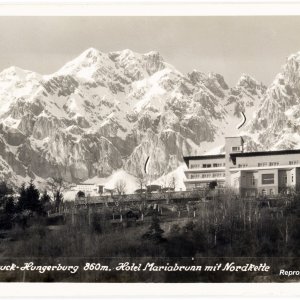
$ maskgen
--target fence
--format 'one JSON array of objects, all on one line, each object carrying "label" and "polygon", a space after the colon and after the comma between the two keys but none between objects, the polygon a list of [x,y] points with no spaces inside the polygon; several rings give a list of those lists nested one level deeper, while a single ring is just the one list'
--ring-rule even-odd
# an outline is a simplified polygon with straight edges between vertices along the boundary
[{"label": "fence", "polygon": [[206,197],[209,191],[206,190],[199,190],[195,191],[191,191],[169,192],[147,193],[131,194],[118,195],[98,196],[91,196],[84,198],[75,200],[76,205],[92,204],[111,203],[120,202],[124,203],[129,202],[140,202],[144,201],[151,202],[166,202],[187,201],[194,200],[196,201]]}]

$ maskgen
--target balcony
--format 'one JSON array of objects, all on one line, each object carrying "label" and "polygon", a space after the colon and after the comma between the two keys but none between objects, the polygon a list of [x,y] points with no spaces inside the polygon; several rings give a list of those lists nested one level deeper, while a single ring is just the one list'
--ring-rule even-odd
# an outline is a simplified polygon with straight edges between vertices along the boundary
[{"label": "balcony", "polygon": [[184,183],[191,183],[202,182],[206,182],[217,181],[217,182],[221,181],[225,181],[225,177],[211,177],[209,178],[195,178],[191,179],[187,178],[188,179],[184,180]]},{"label": "balcony", "polygon": [[221,171],[225,171],[225,166],[221,166],[223,167],[218,167],[202,168],[190,168],[184,172],[188,174],[189,173],[206,172]]}]

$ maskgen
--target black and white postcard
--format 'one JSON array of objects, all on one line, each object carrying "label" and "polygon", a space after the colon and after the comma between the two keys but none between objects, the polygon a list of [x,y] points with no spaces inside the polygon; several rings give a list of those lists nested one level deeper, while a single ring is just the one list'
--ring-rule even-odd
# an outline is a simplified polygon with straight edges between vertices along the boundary
[{"label": "black and white postcard", "polygon": [[137,283],[275,283],[300,282],[300,270],[300,16],[77,16],[0,16],[0,282]]}]

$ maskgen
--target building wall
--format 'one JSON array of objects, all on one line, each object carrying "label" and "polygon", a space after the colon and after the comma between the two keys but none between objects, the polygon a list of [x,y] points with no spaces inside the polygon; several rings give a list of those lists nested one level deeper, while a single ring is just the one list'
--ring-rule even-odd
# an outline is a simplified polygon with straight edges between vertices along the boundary
[{"label": "building wall", "polygon": [[186,177],[189,182],[185,182],[186,189],[189,190],[200,189],[204,189],[208,186],[211,181],[217,181],[218,186],[224,186],[225,176],[225,158],[208,158],[210,159],[205,159],[193,160],[189,161],[189,169],[185,173]]},{"label": "building wall", "polygon": [[217,158],[215,159],[209,159],[193,160],[189,161],[189,171],[205,168],[206,169],[203,165],[211,165],[211,168],[213,168],[213,165],[222,165],[217,167],[225,167],[225,159],[223,158]]},{"label": "building wall", "polygon": [[223,171],[210,171],[206,170],[208,171],[201,171],[194,173],[186,173],[186,175],[187,179],[191,179],[206,180],[210,181],[215,180],[222,178],[225,178],[225,170]]},{"label": "building wall", "polygon": [[[259,170],[258,173],[258,184],[257,186],[258,194],[263,195],[273,195],[278,194],[278,169],[273,169],[269,170]],[[269,175],[269,174],[274,176],[274,182],[269,184],[263,183],[263,175]]]},{"label": "building wall", "polygon": [[300,189],[300,167],[296,167],[295,170],[296,178],[295,187],[298,192]]},{"label": "building wall", "polygon": [[[220,186],[225,185],[234,189],[238,192],[245,196],[268,195],[276,195],[282,190],[288,187],[294,187],[300,190],[300,154],[280,154],[272,155],[272,153],[264,155],[257,155],[241,157],[236,157],[235,165],[229,154],[243,152],[243,140],[239,137],[230,137],[225,139],[225,158],[210,158],[206,159],[202,157],[198,160],[189,160],[188,165],[189,169],[185,172],[187,179],[185,183],[187,190],[197,188],[206,187],[210,181],[218,180]],[[225,177],[220,177],[220,174],[225,174]]]},{"label": "building wall", "polygon": [[208,184],[212,181],[216,181],[217,183],[217,187],[224,187],[225,185],[225,180],[210,180],[210,181],[194,182],[185,182],[186,190],[188,191],[198,189],[205,189],[210,185]]},{"label": "building wall", "polygon": [[88,193],[94,192],[92,191],[99,193],[103,193],[103,187],[102,185],[90,184],[80,184],[76,185],[73,189],[76,191],[80,191]]},{"label": "building wall", "polygon": [[[230,168],[234,167],[233,161],[231,160],[230,153],[238,153],[243,151],[243,141],[241,137],[228,137],[226,138],[225,139],[225,165],[226,169],[225,171],[226,183],[229,187],[230,185]],[[239,148],[239,150],[236,149]]]},{"label": "building wall", "polygon": [[279,170],[278,173],[278,182],[279,190],[281,190],[287,188],[291,183],[291,170]]},{"label": "building wall", "polygon": [[97,189],[98,188],[94,185],[90,185],[78,184],[74,189],[74,190],[79,191],[84,191],[82,192],[88,191],[92,191]]},{"label": "building wall", "polygon": [[241,184],[240,180],[241,176],[241,172],[240,171],[236,171],[236,172],[231,173],[229,177],[230,181],[229,182],[229,184],[226,180],[227,186],[229,185],[232,188],[237,192],[241,191],[240,190]]},{"label": "building wall", "polygon": [[[261,156],[241,157],[237,157],[236,160],[236,165],[235,165],[231,167],[238,168],[239,168],[239,165],[247,165],[247,167],[268,167],[277,166],[271,164],[278,163],[279,167],[284,165],[293,167],[293,165],[300,164],[300,155],[298,154],[290,154],[288,155],[269,155]],[[259,163],[261,164],[266,162],[266,166],[259,165]],[[290,162],[292,162],[295,164],[290,164]]]},{"label": "building wall", "polygon": [[241,187],[244,188],[257,188],[258,180],[258,173],[255,171],[241,171]]}]

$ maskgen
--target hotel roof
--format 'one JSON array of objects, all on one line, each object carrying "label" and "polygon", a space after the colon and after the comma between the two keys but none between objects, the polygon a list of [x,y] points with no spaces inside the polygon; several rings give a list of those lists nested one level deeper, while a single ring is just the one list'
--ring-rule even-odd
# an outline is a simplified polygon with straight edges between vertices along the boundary
[{"label": "hotel roof", "polygon": [[209,155],[193,156],[184,156],[183,158],[186,164],[190,160],[197,160],[214,159],[225,158],[225,154],[216,154],[214,155]]},{"label": "hotel roof", "polygon": [[[262,156],[279,155],[298,154],[300,154],[300,149],[288,149],[290,150],[286,150],[266,151],[246,152],[242,152],[230,153],[230,156],[235,160],[236,157],[249,157]],[[199,160],[212,159],[216,159],[225,158],[225,154],[217,154],[213,155],[209,155],[191,156],[184,156],[183,158],[186,164],[191,160]]]}]

